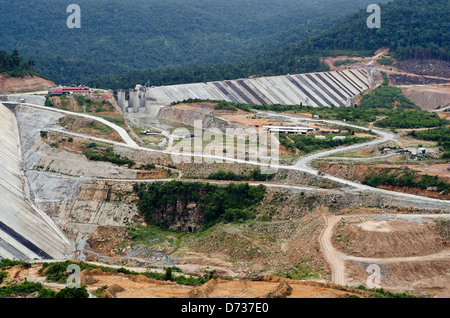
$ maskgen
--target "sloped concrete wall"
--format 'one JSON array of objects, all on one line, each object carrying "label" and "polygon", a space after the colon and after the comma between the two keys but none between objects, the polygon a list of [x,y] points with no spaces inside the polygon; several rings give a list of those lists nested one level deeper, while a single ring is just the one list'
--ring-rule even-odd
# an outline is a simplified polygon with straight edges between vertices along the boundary
[{"label": "sloped concrete wall", "polygon": [[373,85],[369,71],[365,69],[351,69],[342,71],[334,71],[292,75],[266,77],[202,83],[197,83],[146,88],[146,97],[155,100],[152,105],[164,106],[171,103],[191,98],[218,100],[224,100],[239,103],[244,103],[253,105],[272,104],[296,105],[300,104],[312,106],[349,106],[352,99],[360,93]]},{"label": "sloped concrete wall", "polygon": [[18,128],[16,119],[13,113],[1,103],[0,105],[0,258],[33,259],[62,259],[71,254],[71,245],[69,241],[56,226],[50,218],[32,204],[27,197],[27,184],[21,168],[21,153]]}]

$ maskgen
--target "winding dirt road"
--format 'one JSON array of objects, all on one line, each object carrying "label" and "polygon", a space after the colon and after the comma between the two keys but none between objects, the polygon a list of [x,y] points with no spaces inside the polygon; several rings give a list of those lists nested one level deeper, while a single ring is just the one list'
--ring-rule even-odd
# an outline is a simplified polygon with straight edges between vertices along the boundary
[{"label": "winding dirt road", "polygon": [[[112,123],[102,118],[94,116],[66,111],[49,107],[26,103],[19,104],[48,111],[59,112],[96,120],[107,125],[116,131],[126,143],[115,142],[110,140],[93,137],[88,137],[84,135],[85,138],[130,148],[136,150],[161,153],[170,155],[179,160],[183,160],[183,158],[200,158],[211,161],[240,163],[275,169],[295,170],[312,174],[317,176],[317,170],[311,167],[311,163],[315,160],[322,157],[329,156],[336,153],[353,151],[401,139],[396,134],[386,131],[349,124],[344,122],[327,120],[317,120],[294,115],[282,114],[276,114],[277,116],[284,117],[295,123],[306,121],[321,122],[336,125],[346,126],[364,130],[371,131],[381,137],[366,143],[356,144],[325,151],[315,153],[301,157],[292,165],[283,165],[228,157],[224,155],[213,155],[201,153],[181,153],[174,151],[161,150],[148,148],[137,145],[123,128]],[[449,208],[450,202],[443,200],[415,195],[407,193],[403,193],[375,188],[352,181],[328,175],[322,177],[363,192],[376,192],[380,194],[408,199],[412,202],[435,204]],[[18,104],[15,102],[2,102],[5,104]],[[75,134],[66,131],[64,133]],[[274,113],[267,112],[269,115]]]},{"label": "winding dirt road", "polygon": [[[346,285],[345,270],[345,260],[355,260],[374,263],[429,260],[435,258],[442,258],[449,257],[449,251],[433,255],[417,257],[384,259],[364,258],[358,258],[342,254],[333,247],[331,240],[335,226],[343,216],[332,216],[328,218],[324,216],[326,225],[319,239],[320,245],[325,257],[332,267],[333,277],[333,283],[341,285]],[[299,123],[303,121],[314,121],[337,125],[352,127],[368,131],[372,131],[380,137],[367,143],[357,144],[311,154],[300,158],[291,166],[284,165],[270,164],[271,168],[301,171],[311,174],[317,175],[317,170],[311,167],[311,163],[318,158],[329,156],[336,153],[353,151],[374,146],[388,142],[399,140],[398,136],[390,132],[353,125],[338,121],[318,120],[291,115],[279,114],[275,115],[284,117],[295,123]],[[363,185],[356,182],[327,175],[322,177],[334,181],[351,188],[342,190],[345,191],[375,192],[383,195],[405,199],[409,200],[410,204],[417,203],[438,207],[448,210],[450,207],[450,201],[431,198],[410,194],[379,189]],[[86,138],[130,148],[135,150],[155,152],[164,154],[175,155],[181,155],[172,151],[151,149],[139,146],[134,142],[124,129],[102,118],[60,110],[32,104],[20,104],[48,111],[55,111],[100,121],[112,128],[121,136],[125,143],[121,143],[83,135]],[[220,156],[210,155],[198,153],[187,153],[182,155],[190,158],[195,157],[200,157],[204,159],[218,160],[239,163],[268,167],[270,165],[264,163]],[[269,183],[261,183],[270,186],[275,186],[287,188],[307,188],[287,185],[276,185]],[[420,217],[434,217],[430,215],[413,215]],[[64,131],[65,133],[73,135],[75,133]]]}]

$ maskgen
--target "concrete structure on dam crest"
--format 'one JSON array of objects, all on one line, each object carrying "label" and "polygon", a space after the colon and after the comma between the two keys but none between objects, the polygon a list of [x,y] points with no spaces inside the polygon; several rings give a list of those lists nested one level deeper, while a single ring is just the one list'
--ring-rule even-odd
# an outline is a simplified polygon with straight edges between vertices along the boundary
[{"label": "concrete structure on dam crest", "polygon": [[216,100],[222,100],[253,105],[271,104],[321,106],[350,106],[352,99],[360,93],[374,86],[372,70],[361,68],[336,71],[254,78],[175,85],[143,87],[139,85],[128,91],[128,102],[126,98],[126,91],[119,90],[117,96],[118,103],[124,113],[143,113],[156,117],[160,108],[171,103],[193,98]]}]

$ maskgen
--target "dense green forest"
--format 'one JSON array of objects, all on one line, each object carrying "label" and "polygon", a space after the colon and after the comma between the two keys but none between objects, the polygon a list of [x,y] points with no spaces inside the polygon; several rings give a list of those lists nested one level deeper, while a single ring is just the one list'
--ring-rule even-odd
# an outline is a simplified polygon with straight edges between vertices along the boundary
[{"label": "dense green forest", "polygon": [[126,165],[130,168],[134,166],[135,162],[127,157],[123,157],[120,155],[114,153],[113,148],[109,146],[103,147],[98,144],[92,142],[86,145],[86,149],[83,150],[83,154],[90,160],[95,161],[101,161],[110,162],[119,166]]},{"label": "dense green forest", "polygon": [[7,76],[14,77],[23,77],[27,75],[33,74],[32,70],[35,63],[31,57],[25,61],[22,56],[21,57],[19,53],[16,49],[10,54],[5,51],[0,51],[0,72]]},{"label": "dense green forest", "polygon": [[107,76],[99,78],[90,82],[92,86],[119,88],[133,87],[136,83],[144,83],[149,79],[153,85],[163,85],[229,79],[246,77],[254,75],[263,76],[319,71],[323,71],[328,68],[319,61],[321,56],[333,56],[345,54],[351,56],[368,56],[381,47],[387,46],[391,48],[391,53],[396,59],[421,58],[431,58],[449,60],[450,32],[448,17],[450,12],[447,0],[396,0],[381,5],[381,28],[369,29],[366,24],[369,15],[365,9],[349,16],[321,33],[295,43],[271,50],[266,50],[256,57],[251,57],[239,62],[192,68],[174,68],[163,70],[144,70],[127,73],[117,76]]},{"label": "dense green forest", "polygon": [[206,183],[173,181],[165,183],[159,182],[146,185],[135,185],[134,189],[137,193],[139,198],[138,207],[140,212],[148,223],[167,229],[172,222],[171,217],[175,218],[177,202],[181,201],[186,203],[195,202],[204,215],[204,228],[211,226],[218,222],[223,221],[228,222],[253,218],[254,214],[249,209],[258,203],[264,198],[265,186],[250,187],[247,183],[237,184],[230,184],[223,187]]},{"label": "dense green forest", "polygon": [[188,67],[207,66],[220,63],[233,63],[285,45],[303,40],[326,29],[343,17],[369,5],[371,0],[323,0],[319,1],[295,0],[133,0],[126,1],[114,0],[79,0],[75,3],[81,7],[81,29],[69,29],[65,23],[70,14],[66,10],[71,1],[49,0],[32,0],[28,1],[0,0],[0,6],[8,10],[0,10],[0,16],[3,26],[0,38],[2,49],[9,50],[17,49],[27,56],[32,56],[36,62],[37,73],[43,74],[59,84],[86,84],[88,80],[111,74],[113,79],[116,74],[146,69],[150,70],[173,69]]},{"label": "dense green forest", "polygon": [[216,0],[171,0],[162,2],[155,0],[134,0],[125,2],[117,0],[101,0],[93,2],[82,0],[77,2],[82,9],[82,28],[69,30],[66,25],[68,1],[47,0],[33,0],[25,3],[11,0],[0,0],[0,4],[9,10],[0,10],[0,17],[7,28],[3,28],[0,34],[2,49],[11,51],[16,48],[25,56],[33,56],[36,71],[61,84],[86,84],[94,87],[127,88],[150,81],[151,85],[164,85],[238,78],[254,75],[258,76],[319,71],[327,70],[327,66],[320,62],[320,56],[344,54],[366,56],[383,46],[390,46],[392,55],[397,59],[418,58],[433,58],[449,61],[449,8],[447,0],[407,0],[381,1],[381,29],[369,29],[365,23],[369,15],[364,8],[373,1],[367,0],[327,0],[316,2],[301,0]]},{"label": "dense green forest", "polygon": [[73,262],[68,260],[54,263],[44,263],[39,273],[45,277],[47,282],[66,283],[70,274],[67,270],[68,266],[75,264],[79,266],[81,271],[86,270],[100,269],[104,272],[111,273],[122,273],[128,275],[144,275],[147,277],[158,280],[164,280],[176,282],[176,283],[186,285],[198,285],[206,283],[209,280],[213,278],[214,270],[202,276],[187,276],[179,274],[180,275],[168,275],[168,269],[179,270],[178,268],[167,268],[165,273],[158,273],[149,271],[147,272],[136,272],[122,267],[118,268],[114,268],[105,266],[101,266],[83,262]]}]

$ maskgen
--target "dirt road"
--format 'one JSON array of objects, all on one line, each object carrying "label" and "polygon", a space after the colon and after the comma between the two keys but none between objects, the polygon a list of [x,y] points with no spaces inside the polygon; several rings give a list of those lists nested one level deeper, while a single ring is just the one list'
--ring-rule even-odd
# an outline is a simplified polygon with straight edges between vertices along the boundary
[{"label": "dirt road", "polygon": [[[329,156],[336,153],[354,151],[365,148],[368,148],[391,141],[400,140],[399,136],[393,133],[387,131],[358,126],[339,121],[313,119],[305,117],[288,114],[275,114],[294,123],[299,123],[303,121],[318,122],[355,128],[373,132],[382,138],[376,139],[366,143],[356,144],[337,148],[308,155],[301,157],[292,165],[279,165],[277,158],[258,158],[260,161],[254,161],[217,155],[213,155],[201,153],[178,152],[154,149],[138,146],[123,128],[112,123],[105,119],[84,114],[75,113],[58,109],[26,103],[20,104],[48,111],[54,111],[74,115],[99,121],[107,125],[116,131],[126,143],[120,143],[109,140],[92,137],[87,138],[106,143],[110,143],[130,148],[136,150],[161,153],[171,155],[173,159],[183,161],[186,157],[190,160],[193,158],[201,158],[206,161],[229,162],[247,164],[274,169],[280,169],[293,170],[305,172],[310,174],[317,175],[317,170],[311,167],[312,161],[322,157]],[[437,207],[446,209],[450,207],[450,203],[448,201],[415,195],[407,193],[403,193],[375,188],[352,181],[328,175],[322,177],[360,191],[373,192],[403,198],[414,202],[432,204],[436,204]],[[260,112],[263,113],[274,114],[270,112]],[[7,104],[11,102],[2,102]]]},{"label": "dirt road", "polygon": [[[20,105],[27,106],[40,109],[42,110],[56,112],[64,114],[72,115],[93,120],[98,121],[108,126],[117,132],[127,146],[134,148],[138,146],[135,141],[131,138],[125,129],[107,120],[100,117],[90,115],[81,113],[76,113],[60,109],[37,105],[35,104],[24,103],[20,103]],[[19,104],[14,102],[1,102],[4,104]]]},{"label": "dirt road", "polygon": [[323,253],[326,259],[330,265],[332,269],[332,283],[340,285],[345,285],[345,265],[341,258],[340,253],[336,251],[331,241],[331,238],[334,232],[334,228],[336,224],[340,221],[341,217],[337,216],[326,217],[325,215],[323,216],[326,225],[324,229],[319,238],[319,242]]}]

